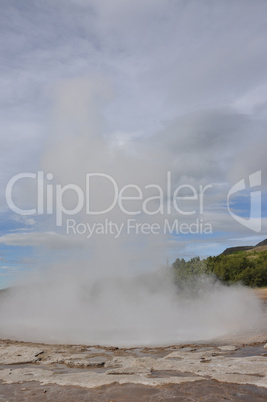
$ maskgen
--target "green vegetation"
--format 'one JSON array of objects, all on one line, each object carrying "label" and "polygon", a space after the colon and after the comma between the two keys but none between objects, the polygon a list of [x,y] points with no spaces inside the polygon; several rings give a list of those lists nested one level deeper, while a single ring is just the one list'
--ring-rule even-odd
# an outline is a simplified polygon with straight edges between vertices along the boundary
[{"label": "green vegetation", "polygon": [[199,257],[195,257],[186,262],[184,259],[178,259],[171,265],[174,270],[175,280],[179,287],[184,287],[185,282],[186,283],[194,281],[194,277],[205,274],[211,274],[225,283],[230,284],[240,282],[247,286],[254,287],[260,287],[267,286],[267,250],[262,251],[252,250],[248,251],[239,251],[235,253],[226,255],[224,254],[214,257],[210,257],[201,261]]}]

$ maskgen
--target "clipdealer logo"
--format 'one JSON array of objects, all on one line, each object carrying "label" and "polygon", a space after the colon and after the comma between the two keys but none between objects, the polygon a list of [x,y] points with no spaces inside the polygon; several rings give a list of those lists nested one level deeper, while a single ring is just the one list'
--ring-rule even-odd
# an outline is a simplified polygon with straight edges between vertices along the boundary
[{"label": "clipdealer logo", "polygon": [[[128,184],[120,187],[113,177],[104,173],[86,173],[83,188],[73,183],[64,185],[53,183],[54,177],[52,173],[45,174],[42,170],[36,173],[20,173],[12,177],[7,184],[5,193],[7,204],[10,210],[20,215],[55,215],[56,226],[62,226],[64,217],[73,217],[78,214],[105,217],[117,207],[120,214],[129,217],[164,215],[169,216],[200,217],[204,215],[204,199],[207,191],[214,186],[210,184],[196,187],[189,184],[184,184],[174,187],[170,170],[166,174],[166,182],[164,186],[153,183],[141,187],[136,184]],[[227,209],[232,218],[240,224],[257,233],[261,232],[261,190],[256,188],[261,185],[261,170],[249,175],[249,186],[246,186],[245,179],[239,180],[227,193]],[[35,208],[22,209],[15,195],[16,186],[23,185],[28,179],[33,180],[37,197]],[[241,216],[231,208],[232,201],[242,190],[253,189],[250,193],[250,212],[248,218]],[[92,200],[99,189],[97,180],[104,180],[111,191],[108,206],[99,210],[93,209]],[[172,225],[167,221],[166,225],[172,228],[168,232],[182,233],[185,224],[185,231],[192,234],[191,225],[185,222],[181,223],[176,219]],[[205,233],[202,229],[205,224],[203,219],[196,218],[198,233]],[[71,207],[67,202],[70,194],[74,197],[75,201]],[[74,219],[68,221],[69,228],[74,227]],[[149,225],[154,225],[148,233],[154,234],[156,223]],[[96,196],[105,198],[105,189],[103,193]],[[213,231],[209,222],[208,233]],[[127,220],[131,224],[133,220]]]},{"label": "clipdealer logo", "polygon": [[[14,212],[21,215],[41,215],[46,214],[50,215],[55,214],[57,226],[62,226],[64,216],[74,216],[82,212],[84,215],[99,216],[107,215],[116,208],[120,214],[132,217],[137,216],[174,215],[186,216],[203,215],[204,211],[204,200],[205,194],[212,186],[211,184],[194,187],[190,184],[181,184],[176,188],[172,182],[171,171],[166,172],[166,181],[163,186],[153,183],[141,187],[136,184],[127,184],[121,187],[113,177],[104,173],[89,173],[85,174],[85,179],[83,188],[75,184],[68,184],[63,186],[52,182],[54,178],[53,174],[40,171],[36,173],[21,173],[14,176],[10,179],[6,187],[6,201],[9,208]],[[34,208],[24,209],[18,205],[18,201],[15,196],[15,190],[16,186],[23,185],[24,180],[33,180],[36,190],[37,200]],[[108,198],[109,205],[104,208],[98,210],[94,209],[93,199],[102,199]],[[66,202],[71,195],[75,200],[74,205],[71,206]],[[99,180],[102,180],[102,194],[99,189]],[[103,191],[103,180],[105,185]]]}]

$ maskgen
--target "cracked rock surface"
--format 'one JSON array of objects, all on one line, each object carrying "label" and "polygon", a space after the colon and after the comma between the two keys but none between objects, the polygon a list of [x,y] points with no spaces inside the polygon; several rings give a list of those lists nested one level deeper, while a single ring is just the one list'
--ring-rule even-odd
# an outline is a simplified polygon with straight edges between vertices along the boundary
[{"label": "cracked rock surface", "polygon": [[[267,396],[267,355],[265,347],[267,338],[256,338],[256,342],[244,343],[237,342],[230,344],[220,342],[208,345],[201,344],[193,345],[176,345],[163,347],[122,349],[96,346],[66,345],[53,345],[26,343],[7,340],[0,341],[0,401],[37,400],[88,400],[89,396],[94,400],[105,400],[105,396],[113,392],[117,399],[112,400],[126,400],[121,397],[126,389],[131,389],[129,400],[175,400],[175,393],[180,392],[180,399],[183,390],[191,384],[190,389],[184,396],[185,400],[193,400],[194,389],[198,396],[201,390],[213,389],[213,396],[220,395],[225,391],[227,400],[237,400],[239,394],[243,395],[241,400],[259,400],[264,400]],[[70,397],[63,394],[68,391]]]}]

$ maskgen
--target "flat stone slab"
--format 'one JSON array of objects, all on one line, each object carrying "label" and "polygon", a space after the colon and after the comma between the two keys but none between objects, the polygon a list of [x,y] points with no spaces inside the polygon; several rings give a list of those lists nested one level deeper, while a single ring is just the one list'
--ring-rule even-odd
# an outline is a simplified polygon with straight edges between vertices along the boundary
[{"label": "flat stone slab", "polygon": [[8,341],[0,341],[0,379],[4,384],[27,383],[37,380],[41,385],[56,384],[62,386],[77,386],[91,389],[103,386],[109,386],[113,384],[135,384],[154,387],[190,382],[215,380],[223,383],[244,384],[267,388],[267,355],[264,348],[265,342],[248,348],[250,354],[246,355],[246,346],[237,345],[189,345],[185,347],[180,345],[169,347],[128,349],[110,348],[101,349],[84,347],[77,345],[41,345]]},{"label": "flat stone slab", "polygon": [[237,350],[237,347],[232,345],[225,345],[223,346],[218,346],[218,350],[219,349],[222,351],[233,351]]},{"label": "flat stone slab", "polygon": [[0,364],[19,364],[34,363],[38,360],[40,355],[44,352],[43,349],[37,347],[18,345],[2,345],[4,344],[0,345]]}]

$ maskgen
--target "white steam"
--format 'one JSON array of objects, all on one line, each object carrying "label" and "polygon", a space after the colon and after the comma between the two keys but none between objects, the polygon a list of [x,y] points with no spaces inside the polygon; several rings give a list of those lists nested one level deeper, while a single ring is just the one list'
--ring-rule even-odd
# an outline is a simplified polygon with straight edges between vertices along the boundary
[{"label": "white steam", "polygon": [[113,277],[100,280],[92,280],[79,270],[72,268],[72,270],[54,272],[55,279],[51,282],[44,280],[42,284],[14,289],[1,306],[1,320],[2,328],[0,336],[26,340],[53,343],[72,343],[123,346],[148,345],[163,345],[208,340],[224,335],[234,334],[258,328],[261,318],[260,303],[248,289],[237,287],[226,287],[212,282],[207,278],[199,281],[199,289],[204,289],[202,294],[187,296],[178,293],[165,271],[147,275],[124,278]]},{"label": "white steam", "polygon": [[[52,263],[41,269],[21,284],[4,295],[0,305],[1,337],[6,337],[32,341],[116,345],[121,346],[163,344],[207,340],[226,334],[249,330],[260,325],[262,318],[261,306],[250,290],[240,287],[227,287],[215,282],[210,278],[200,278],[197,286],[181,294],[173,283],[170,268],[158,268],[167,258],[166,247],[167,239],[165,234],[128,233],[125,228],[117,239],[110,233],[93,235],[90,239],[82,238],[76,250],[66,250],[66,257],[60,263]],[[113,96],[108,83],[99,76],[92,80],[75,80],[58,87],[55,111],[55,126],[42,160],[42,169],[47,173],[53,173],[53,180],[63,186],[72,183],[77,185],[85,192],[85,173],[105,173],[114,178],[120,188],[129,184],[135,184],[144,190],[145,186],[156,183],[164,189],[166,184],[166,171],[171,171],[175,185],[186,183],[193,184],[197,182],[193,175],[187,178],[184,165],[175,154],[174,150],[179,144],[179,138],[185,141],[185,132],[163,134],[141,140],[125,138],[124,146],[115,141],[112,135],[108,135],[103,111],[107,102]],[[88,215],[83,211],[74,217],[77,223],[104,223],[106,218],[117,224],[124,224],[132,217],[124,213],[117,206],[106,215]],[[103,181],[99,181],[90,195],[93,208],[105,209],[112,199],[112,189]],[[153,215],[141,213],[134,217],[138,223],[162,224],[166,216],[160,213]],[[65,208],[72,208],[77,201],[71,192],[64,198]],[[55,216],[51,214],[45,228],[46,232],[55,229]],[[127,208],[136,211],[141,205],[137,199],[127,204]],[[159,200],[155,199],[150,204],[151,211],[159,208]],[[148,188],[146,194],[149,198],[157,195],[155,189]],[[63,217],[63,224],[60,230],[64,235],[67,217]],[[184,202],[180,208],[185,211],[188,205]],[[173,210],[168,218],[176,218]],[[73,239],[77,243],[77,236],[72,233]],[[190,215],[186,215],[187,220],[193,219]]]}]

